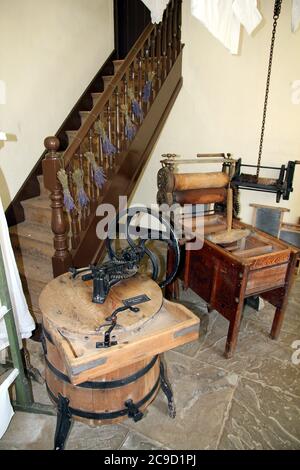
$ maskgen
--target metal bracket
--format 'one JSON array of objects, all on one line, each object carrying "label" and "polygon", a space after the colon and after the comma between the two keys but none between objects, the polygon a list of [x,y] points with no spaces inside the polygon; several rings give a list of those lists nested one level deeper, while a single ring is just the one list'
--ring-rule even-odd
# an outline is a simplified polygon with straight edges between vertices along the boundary
[{"label": "metal bracket", "polygon": [[166,396],[168,401],[168,410],[170,418],[175,419],[176,415],[176,407],[175,405],[173,393],[171,387],[167,381],[166,377],[165,370],[163,363],[161,361],[160,366],[160,381],[162,390]]},{"label": "metal bracket", "polygon": [[133,402],[132,400],[129,400],[125,402],[126,409],[127,407],[128,409],[128,417],[134,420],[136,423],[140,421],[144,416],[144,415]]},{"label": "metal bracket", "polygon": [[54,450],[64,450],[66,440],[68,436],[72,422],[72,416],[69,409],[69,399],[60,394],[58,395],[57,416],[57,421],[55,434],[54,445]]},{"label": "metal bracket", "polygon": [[113,346],[115,346],[119,343],[116,341],[111,341],[111,334],[112,332],[115,328],[117,324],[115,319],[110,327],[104,334],[104,342],[97,342],[96,344],[96,348],[99,349],[105,348],[109,348]]}]

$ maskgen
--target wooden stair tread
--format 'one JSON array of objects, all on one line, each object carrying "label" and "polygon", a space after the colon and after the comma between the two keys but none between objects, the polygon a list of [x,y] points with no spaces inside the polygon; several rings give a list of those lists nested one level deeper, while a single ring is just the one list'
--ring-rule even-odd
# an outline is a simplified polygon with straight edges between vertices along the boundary
[{"label": "wooden stair tread", "polygon": [[40,209],[51,210],[50,206],[50,202],[49,197],[45,196],[41,196],[34,198],[23,201],[22,200],[22,204],[24,208],[29,207],[39,208]]},{"label": "wooden stair tread", "polygon": [[49,262],[45,261],[45,259],[39,257],[23,255],[16,253],[15,255],[18,268],[20,274],[23,278],[39,282],[43,284],[47,284],[53,277],[51,260],[49,258]]},{"label": "wooden stair tread", "polygon": [[95,93],[91,93],[91,96],[94,98],[98,98],[98,99],[104,94],[101,92],[93,92]]},{"label": "wooden stair tread", "polygon": [[124,61],[125,60],[114,60],[113,62],[114,66],[114,70],[116,74],[122,65],[123,65]]},{"label": "wooden stair tread", "polygon": [[26,221],[22,223],[12,227],[9,230],[11,235],[15,235],[37,241],[42,242],[46,244],[53,245],[53,234],[50,227],[45,226],[40,224],[36,224],[31,222]]}]

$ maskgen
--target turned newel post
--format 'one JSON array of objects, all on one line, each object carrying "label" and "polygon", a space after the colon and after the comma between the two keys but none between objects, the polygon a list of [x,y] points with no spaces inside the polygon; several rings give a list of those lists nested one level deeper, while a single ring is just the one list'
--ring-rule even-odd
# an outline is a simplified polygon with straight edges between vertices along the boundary
[{"label": "turned newel post", "polygon": [[58,171],[62,168],[60,155],[59,155],[58,151],[60,144],[59,139],[55,137],[47,137],[44,142],[45,147],[47,151],[46,157],[43,161],[43,165],[44,185],[50,192],[51,210],[52,208],[51,226],[54,236],[54,246],[55,252],[52,261],[54,278],[56,277],[68,271],[68,270],[72,265],[72,257],[69,251],[69,239],[68,234],[69,228],[67,219],[64,210],[64,196],[62,187],[57,177]]}]

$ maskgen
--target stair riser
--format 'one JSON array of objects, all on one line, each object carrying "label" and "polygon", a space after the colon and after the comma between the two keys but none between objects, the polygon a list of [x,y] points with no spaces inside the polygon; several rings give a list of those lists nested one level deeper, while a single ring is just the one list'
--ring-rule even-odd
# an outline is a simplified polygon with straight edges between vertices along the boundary
[{"label": "stair riser", "polygon": [[114,77],[103,77],[104,91],[106,91],[113,78]]},{"label": "stair riser", "polygon": [[40,195],[43,196],[49,196],[49,191],[45,188],[44,184],[43,175],[39,175],[41,176],[38,176],[38,179],[40,187]]},{"label": "stair riser", "polygon": [[122,60],[118,60],[120,61],[113,61],[114,67],[114,73],[116,74],[119,70],[123,64],[125,62]]},{"label": "stair riser", "polygon": [[39,224],[45,224],[49,227],[51,224],[51,217],[50,200],[49,203],[49,209],[41,209],[33,207],[24,207],[24,209],[26,221]]},{"label": "stair riser", "polygon": [[67,131],[66,133],[68,138],[68,142],[70,146],[71,144],[74,140],[77,134],[77,131]]},{"label": "stair riser", "polygon": [[53,246],[51,244],[45,243],[41,240],[41,241],[34,240],[26,237],[19,236],[15,234],[11,234],[11,239],[13,247],[20,253],[27,256],[43,257],[47,260],[53,256],[54,250]]}]

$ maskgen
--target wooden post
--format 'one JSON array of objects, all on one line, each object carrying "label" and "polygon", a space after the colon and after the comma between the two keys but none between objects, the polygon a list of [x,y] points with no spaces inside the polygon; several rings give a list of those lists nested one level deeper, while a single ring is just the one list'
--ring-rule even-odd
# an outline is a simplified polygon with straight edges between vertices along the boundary
[{"label": "wooden post", "polygon": [[278,305],[276,306],[276,310],[270,336],[272,340],[277,340],[281,331],[282,326],[285,316],[288,304],[289,297],[295,278],[295,270],[298,257],[299,253],[297,250],[292,251],[288,269],[287,272],[285,285],[284,290],[284,294],[280,300],[278,301]]},{"label": "wooden post", "polygon": [[44,142],[45,147],[48,152],[43,162],[44,185],[50,192],[50,197],[52,212],[51,226],[54,236],[54,246],[55,252],[52,259],[53,273],[54,277],[56,277],[68,271],[68,270],[72,265],[72,257],[69,251],[69,239],[68,235],[69,229],[68,223],[64,211],[64,197],[62,187],[57,177],[57,173],[62,167],[61,159],[57,152],[60,145],[59,139],[55,137],[47,137]]}]

